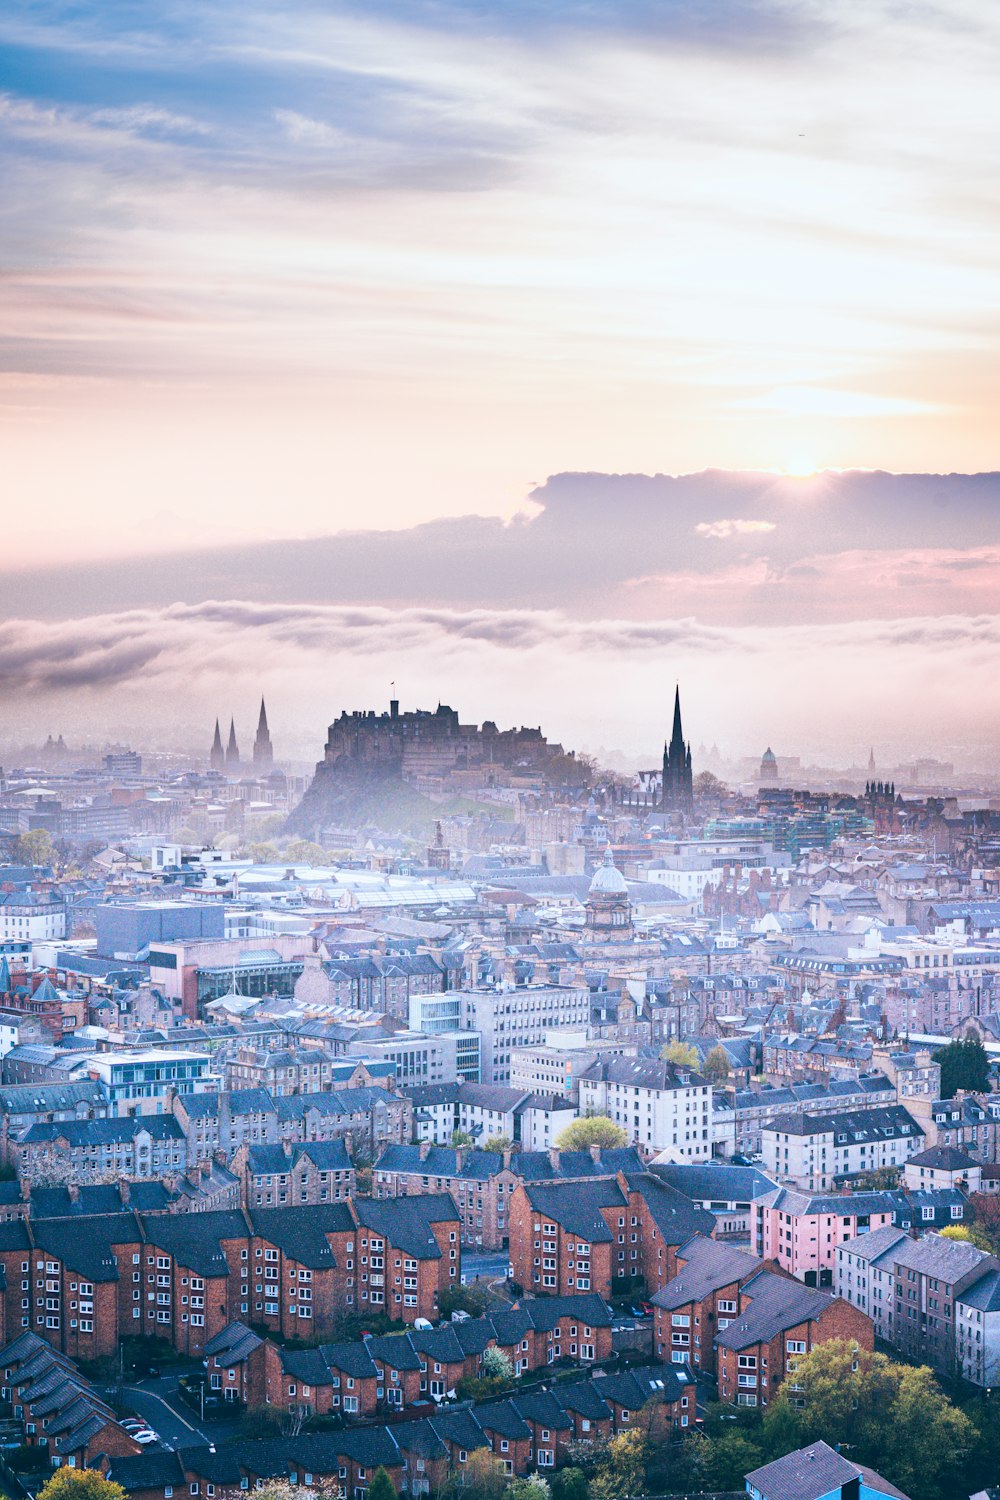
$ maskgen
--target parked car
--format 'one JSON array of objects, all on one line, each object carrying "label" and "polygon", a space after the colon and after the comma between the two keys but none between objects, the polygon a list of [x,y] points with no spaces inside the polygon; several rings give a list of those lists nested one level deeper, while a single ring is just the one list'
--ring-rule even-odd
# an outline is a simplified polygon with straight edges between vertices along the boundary
[{"label": "parked car", "polygon": [[159,1441],[158,1435],[150,1429],[144,1428],[131,1434],[134,1440],[142,1446],[153,1444]]}]

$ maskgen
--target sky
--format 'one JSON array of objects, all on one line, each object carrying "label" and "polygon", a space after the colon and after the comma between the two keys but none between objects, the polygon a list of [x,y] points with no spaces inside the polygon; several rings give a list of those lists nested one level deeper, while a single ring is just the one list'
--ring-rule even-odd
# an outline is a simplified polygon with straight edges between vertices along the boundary
[{"label": "sky", "polygon": [[580,0],[368,0],[363,4],[8,0],[0,10],[0,587],[0,737],[52,732],[197,742],[217,712],[252,727],[257,694],[268,692],[278,753],[318,754],[325,724],[344,707],[382,705],[394,680],[406,706],[450,700],[466,718],[538,723],[564,742],[655,751],[680,677],[695,741],[866,758],[867,746],[991,759],[1000,716],[987,682],[997,666],[1000,270],[998,191],[1000,14],[984,1],[633,0],[602,6]]}]

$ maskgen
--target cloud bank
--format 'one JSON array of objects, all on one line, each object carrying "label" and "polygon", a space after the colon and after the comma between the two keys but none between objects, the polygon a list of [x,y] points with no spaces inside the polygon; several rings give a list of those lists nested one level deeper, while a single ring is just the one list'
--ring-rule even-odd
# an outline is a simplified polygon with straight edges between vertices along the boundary
[{"label": "cloud bank", "polygon": [[920,618],[792,628],[714,627],[689,619],[667,621],[577,620],[557,611],[269,605],[233,599],[53,621],[7,621],[0,629],[0,690],[49,724],[71,702],[125,725],[141,717],[144,732],[183,738],[265,689],[287,753],[319,754],[324,725],[344,708],[369,707],[388,698],[391,678],[409,706],[450,700],[466,718],[538,723],[568,743],[617,745],[653,754],[666,726],[673,679],[682,679],[692,735],[744,748],[772,738],[842,747],[877,741],[908,747],[962,748],[967,759],[1000,731],[1000,703],[976,693],[1000,650],[1000,616]]}]

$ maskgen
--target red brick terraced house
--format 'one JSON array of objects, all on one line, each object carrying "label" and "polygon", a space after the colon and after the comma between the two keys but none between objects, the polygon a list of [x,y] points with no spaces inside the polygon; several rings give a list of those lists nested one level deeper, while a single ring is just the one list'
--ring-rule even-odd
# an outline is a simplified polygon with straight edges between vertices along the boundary
[{"label": "red brick terraced house", "polygon": [[740,1287],[738,1313],[728,1326],[716,1334],[716,1364],[720,1400],[745,1406],[765,1406],[787,1377],[794,1377],[797,1362],[817,1345],[830,1340],[851,1340],[860,1348],[874,1348],[874,1327],[867,1317],[845,1300],[763,1269]]},{"label": "red brick terraced house", "polygon": [[344,1311],[379,1310],[400,1323],[437,1319],[441,1294],[460,1282],[459,1221],[449,1195],[430,1195],[392,1205],[364,1201],[252,1211],[229,1210],[177,1215],[133,1212],[0,1223],[0,1259],[7,1283],[0,1302],[0,1337],[7,1339],[28,1329],[76,1360],[115,1354],[120,1337],[156,1335],[167,1339],[177,1351],[196,1356],[233,1321],[253,1321],[280,1338],[334,1337]]},{"label": "red brick terraced house", "polygon": [[612,1177],[548,1185],[522,1184],[514,1191],[511,1207],[510,1257],[514,1280],[524,1288],[540,1294],[566,1296],[592,1290],[606,1298],[621,1292],[645,1290],[647,1294],[664,1286],[675,1274],[677,1249],[696,1233],[712,1234],[715,1218],[650,1173],[619,1173]]},{"label": "red brick terraced house", "polygon": [[714,1375],[716,1371],[715,1334],[727,1328],[739,1312],[741,1287],[762,1269],[763,1261],[734,1246],[697,1235],[677,1252],[677,1275],[652,1297],[654,1309],[653,1349],[658,1359],[681,1365],[689,1363],[695,1371]]}]

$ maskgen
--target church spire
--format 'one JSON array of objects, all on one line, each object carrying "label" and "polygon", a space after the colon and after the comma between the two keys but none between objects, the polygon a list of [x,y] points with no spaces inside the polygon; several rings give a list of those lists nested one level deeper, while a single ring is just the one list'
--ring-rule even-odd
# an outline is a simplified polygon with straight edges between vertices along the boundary
[{"label": "church spire", "polygon": [[693,781],[692,762],[690,746],[684,741],[679,690],[679,682],[675,688],[675,697],[671,738],[664,748],[661,808],[666,809],[690,808],[693,796],[692,785]]},{"label": "church spire", "polygon": [[273,768],[273,752],[267,720],[265,704],[263,697],[261,701],[258,726],[253,748],[253,761],[255,769],[258,773],[267,773]]},{"label": "church spire", "polygon": [[236,736],[234,718],[231,719],[228,743],[225,755],[226,769],[238,769],[240,762],[239,753]]},{"label": "church spire", "polygon": [[675,699],[673,717],[673,722],[671,740],[671,744],[683,743],[683,736],[681,712],[679,692],[679,683],[675,685]]},{"label": "church spire", "polygon": [[210,756],[210,767],[215,770],[223,770],[225,766],[225,754],[222,741],[219,719],[217,718],[215,722],[214,736]]}]

